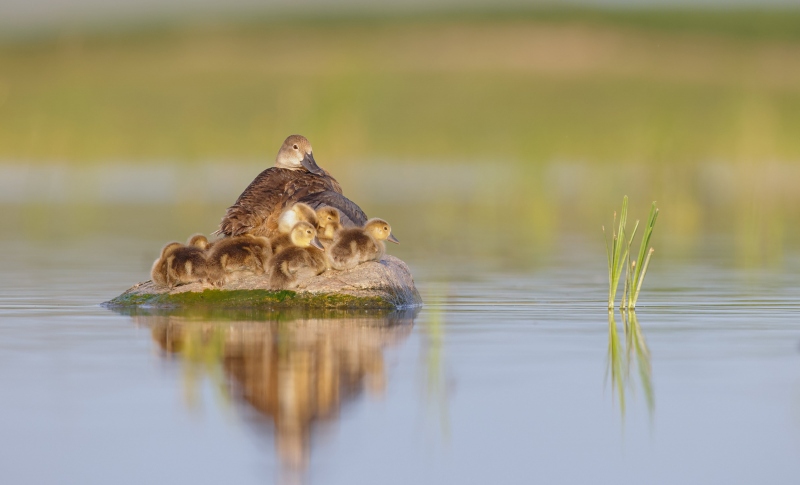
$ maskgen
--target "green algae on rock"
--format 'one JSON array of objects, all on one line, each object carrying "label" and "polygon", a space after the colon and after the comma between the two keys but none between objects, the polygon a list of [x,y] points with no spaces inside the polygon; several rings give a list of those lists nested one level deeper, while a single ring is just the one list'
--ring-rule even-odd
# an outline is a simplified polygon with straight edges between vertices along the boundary
[{"label": "green algae on rock", "polygon": [[328,271],[306,281],[295,291],[282,290],[276,291],[267,289],[268,281],[264,276],[249,275],[232,282],[220,290],[199,282],[179,286],[172,289],[156,285],[151,281],[140,283],[103,305],[112,308],[137,307],[166,308],[201,306],[209,306],[217,308],[252,308],[273,309],[296,308],[325,309],[392,309],[419,306],[422,302],[407,265],[398,258],[387,255],[381,261],[364,263],[350,270],[340,271]]}]

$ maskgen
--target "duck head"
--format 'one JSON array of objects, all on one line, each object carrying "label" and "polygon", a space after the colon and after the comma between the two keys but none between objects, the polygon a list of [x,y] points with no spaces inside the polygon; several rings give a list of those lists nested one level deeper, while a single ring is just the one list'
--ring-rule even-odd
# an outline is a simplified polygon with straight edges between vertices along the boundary
[{"label": "duck head", "polygon": [[317,232],[315,227],[311,224],[302,220],[296,224],[292,229],[290,235],[290,239],[293,244],[298,247],[305,248],[313,246],[319,249],[324,249],[317,237]]},{"label": "duck head", "polygon": [[311,144],[306,138],[300,135],[290,135],[284,142],[277,155],[275,165],[276,167],[294,170],[305,170],[318,175],[324,175],[322,169],[317,165],[313,156]]},{"label": "duck head", "polygon": [[378,218],[374,218],[367,221],[363,229],[378,240],[386,240],[399,245],[399,241],[391,232],[391,226],[384,220]]}]

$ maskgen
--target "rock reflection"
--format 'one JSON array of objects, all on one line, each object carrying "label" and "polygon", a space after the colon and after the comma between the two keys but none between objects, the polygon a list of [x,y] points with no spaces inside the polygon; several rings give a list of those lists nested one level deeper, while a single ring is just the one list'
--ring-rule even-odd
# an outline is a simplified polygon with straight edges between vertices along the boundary
[{"label": "rock reflection", "polygon": [[222,380],[229,395],[266,418],[274,435],[277,453],[282,464],[292,469],[301,470],[308,464],[314,427],[319,423],[335,421],[342,407],[355,400],[364,393],[381,396],[386,387],[386,373],[383,354],[386,347],[402,343],[410,334],[416,311],[380,312],[373,312],[303,315],[279,313],[250,314],[248,319],[239,319],[244,315],[234,315],[232,320],[222,321],[218,318],[203,320],[194,315],[132,315],[135,321],[150,328],[153,339],[166,355],[178,355],[191,368],[203,367],[213,381],[221,368]]},{"label": "rock reflection", "polygon": [[611,381],[612,391],[617,397],[621,413],[624,417],[626,409],[626,393],[635,389],[635,379],[631,376],[633,367],[638,371],[639,381],[645,396],[649,413],[652,418],[655,402],[652,380],[651,358],[644,334],[638,321],[635,311],[620,311],[623,329],[624,343],[620,342],[620,337],[615,318],[614,311],[608,311],[609,335],[607,373],[611,373]]}]

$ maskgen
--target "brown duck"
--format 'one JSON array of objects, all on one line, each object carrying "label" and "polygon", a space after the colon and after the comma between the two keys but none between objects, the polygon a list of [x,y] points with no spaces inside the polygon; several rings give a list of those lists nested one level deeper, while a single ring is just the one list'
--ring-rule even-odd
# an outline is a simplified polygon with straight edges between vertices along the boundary
[{"label": "brown duck", "polygon": [[296,202],[304,202],[315,210],[324,205],[336,207],[343,214],[342,221],[344,225],[361,226],[367,219],[360,207],[342,195],[341,185],[329,173],[318,166],[314,158],[310,142],[302,135],[292,135],[285,140],[276,157],[275,165],[261,172],[240,195],[235,204],[228,208],[216,233],[226,236],[235,236],[245,234],[272,237],[278,232],[278,221],[285,208]]}]

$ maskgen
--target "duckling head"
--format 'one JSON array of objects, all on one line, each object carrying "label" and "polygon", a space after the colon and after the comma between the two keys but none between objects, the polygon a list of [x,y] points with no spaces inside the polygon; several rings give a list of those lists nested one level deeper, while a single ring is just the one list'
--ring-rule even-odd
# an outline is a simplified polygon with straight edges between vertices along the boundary
[{"label": "duckling head", "polygon": [[318,222],[316,213],[309,205],[302,203],[295,203],[292,207],[283,212],[280,217],[278,223],[278,231],[283,234],[289,233],[296,224],[301,221],[310,223],[311,225],[316,226]]},{"label": "duckling head", "polygon": [[[324,230],[326,237],[331,237],[336,227],[340,225],[340,213],[336,208],[330,207],[321,207],[315,212],[318,220],[317,225],[321,230]],[[330,232],[331,236],[328,236]]]},{"label": "duckling head", "polygon": [[292,229],[290,235],[290,239],[293,244],[298,247],[305,248],[313,246],[319,249],[324,249],[317,237],[317,233],[315,227],[311,224],[302,220],[296,224]]},{"label": "duckling head", "polygon": [[177,242],[171,242],[164,246],[162,250],[161,255],[162,258],[166,257],[179,248],[183,246],[183,245]]},{"label": "duckling head", "polygon": [[322,170],[316,163],[314,159],[310,142],[304,137],[300,135],[290,135],[284,142],[277,155],[275,165],[276,167],[294,170],[305,170],[318,175],[322,175],[326,174]]},{"label": "duckling head", "polygon": [[399,244],[399,240],[397,240],[391,232],[391,226],[384,220],[378,218],[374,218],[367,221],[363,229],[378,240],[387,240],[392,243]]},{"label": "duckling head", "polygon": [[208,248],[209,243],[208,239],[202,234],[197,234],[192,236],[191,236],[187,242],[187,246],[191,246],[199,248],[204,250]]}]

